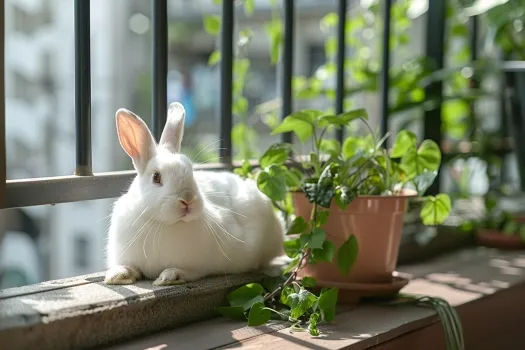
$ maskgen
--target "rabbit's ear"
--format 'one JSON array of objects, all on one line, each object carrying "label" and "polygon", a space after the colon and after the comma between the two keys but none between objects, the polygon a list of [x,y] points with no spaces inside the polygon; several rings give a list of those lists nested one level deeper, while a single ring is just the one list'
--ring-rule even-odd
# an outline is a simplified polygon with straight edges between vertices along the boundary
[{"label": "rabbit's ear", "polygon": [[139,174],[144,171],[148,163],[156,154],[156,145],[153,137],[144,121],[138,116],[127,109],[121,108],[116,113],[116,118],[117,132],[120,144],[127,154],[132,158],[134,166]]},{"label": "rabbit's ear", "polygon": [[182,104],[177,102],[174,102],[169,105],[168,110],[167,120],[160,140],[159,145],[165,147],[170,151],[174,153],[179,153],[181,149],[181,144],[184,130],[185,110]]}]

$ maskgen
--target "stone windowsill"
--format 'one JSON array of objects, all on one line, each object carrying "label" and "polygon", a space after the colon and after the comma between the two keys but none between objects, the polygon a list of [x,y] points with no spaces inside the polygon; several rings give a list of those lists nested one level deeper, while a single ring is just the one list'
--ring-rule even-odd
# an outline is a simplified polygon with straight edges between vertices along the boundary
[{"label": "stone windowsill", "polygon": [[[149,349],[263,348],[355,349],[444,349],[444,336],[437,317],[431,310],[409,306],[398,307],[370,305],[361,305],[351,308],[342,306],[334,324],[321,327],[325,334],[315,339],[304,333],[291,333],[281,324],[251,328],[242,323],[212,317],[214,308],[224,303],[226,293],[234,288],[247,282],[260,280],[262,276],[247,275],[216,277],[183,285],[168,287],[156,287],[146,281],[130,286],[108,286],[102,283],[102,274],[94,274],[70,279],[46,282],[41,284],[0,291],[0,349],[57,349],[86,348],[112,345],[109,349]],[[402,292],[440,296],[456,306],[462,318],[467,349],[525,349],[525,339],[520,328],[525,322],[525,252],[500,252],[479,248],[471,248],[424,263],[400,267],[400,271],[412,280]]]}]

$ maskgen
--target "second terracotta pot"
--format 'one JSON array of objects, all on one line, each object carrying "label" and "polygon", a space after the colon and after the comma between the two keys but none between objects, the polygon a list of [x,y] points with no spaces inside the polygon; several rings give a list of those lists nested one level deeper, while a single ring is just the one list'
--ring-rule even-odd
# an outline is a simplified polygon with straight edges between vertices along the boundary
[{"label": "second terracotta pot", "polygon": [[[335,204],[331,205],[328,221],[323,228],[327,234],[326,239],[332,242],[338,249],[352,234],[356,236],[359,247],[358,257],[349,274],[345,275],[341,274],[337,265],[337,250],[332,263],[323,262],[315,264],[309,264],[299,272],[299,277],[309,276],[316,278],[318,286],[328,286],[341,283],[390,283],[397,263],[398,253],[408,198],[416,196],[415,192],[408,192],[404,195],[392,196],[361,196],[356,198],[345,211],[340,210]],[[303,192],[294,192],[293,197],[296,215],[309,219],[313,204],[308,201]]]}]

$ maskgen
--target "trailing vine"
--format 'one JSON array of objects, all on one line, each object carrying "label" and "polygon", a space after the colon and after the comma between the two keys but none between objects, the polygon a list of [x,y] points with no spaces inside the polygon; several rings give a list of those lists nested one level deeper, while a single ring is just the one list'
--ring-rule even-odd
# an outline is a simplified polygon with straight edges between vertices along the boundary
[{"label": "trailing vine", "polygon": [[[336,140],[331,140],[331,148],[324,148],[328,128],[345,127],[358,120],[368,127],[366,110],[358,109],[338,115],[328,114],[315,110],[302,110],[289,115],[273,131],[273,135],[293,131],[302,143],[312,140],[313,150],[302,163],[291,157],[292,145],[285,143],[275,143],[259,159],[261,168],[255,171],[246,163],[237,171],[241,175],[254,177],[260,190],[279,205],[294,191],[302,191],[312,206],[310,217],[295,216],[288,226],[286,234],[288,238],[284,244],[285,253],[291,260],[279,279],[263,284],[250,284],[234,291],[228,297],[230,306],[218,309],[223,315],[248,321],[249,326],[267,323],[272,318],[291,322],[291,329],[306,331],[313,335],[319,335],[318,324],[330,322],[334,319],[338,292],[337,288],[322,288],[318,295],[314,294],[316,279],[309,277],[298,278],[299,272],[308,264],[323,262],[336,263],[341,274],[348,275],[358,256],[359,248],[357,238],[352,235],[338,248],[328,239],[323,227],[327,223],[330,207],[333,203],[343,210],[359,195],[391,195],[399,193],[405,188],[411,188],[423,194],[434,180],[441,161],[441,153],[434,141],[426,140],[418,145],[416,137],[412,132],[406,130],[398,133],[390,156],[382,146],[387,137],[379,139],[372,134],[362,137],[348,137],[343,148]],[[442,223],[450,212],[450,198],[444,194],[439,195],[422,197],[423,205],[421,217],[424,224],[433,225]],[[287,166],[288,162],[298,162],[301,170]]]}]

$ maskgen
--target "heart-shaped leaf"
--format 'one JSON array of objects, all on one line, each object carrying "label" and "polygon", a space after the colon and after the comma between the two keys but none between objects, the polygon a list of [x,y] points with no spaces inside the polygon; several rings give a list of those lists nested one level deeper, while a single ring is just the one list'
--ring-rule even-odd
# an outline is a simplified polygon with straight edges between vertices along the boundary
[{"label": "heart-shaped leaf", "polygon": [[326,238],[326,234],[325,231],[320,228],[316,228],[314,229],[313,229],[311,234],[309,237],[308,247],[312,249],[317,249],[322,248],[324,242]]},{"label": "heart-shaped leaf", "polygon": [[265,168],[273,164],[281,165],[288,159],[289,155],[292,150],[292,146],[287,143],[276,143],[271,145],[261,157],[260,160],[260,164],[261,168]]},{"label": "heart-shaped leaf", "polygon": [[287,235],[298,234],[302,233],[306,231],[308,227],[308,225],[302,216],[297,216],[293,221],[289,227],[286,233]]},{"label": "heart-shaped leaf", "polygon": [[438,170],[441,162],[441,152],[438,145],[433,140],[425,140],[417,150],[409,149],[405,155],[401,158],[401,166],[403,170],[408,176],[410,178],[414,178],[424,172]]},{"label": "heart-shaped leaf", "polygon": [[313,294],[307,290],[302,287],[299,292],[288,295],[288,299],[290,303],[291,308],[291,312],[290,316],[294,319],[298,319],[310,308],[314,305],[318,298]]},{"label": "heart-shaped leaf", "polygon": [[322,291],[319,297],[318,306],[321,312],[322,320],[326,322],[332,322],[335,318],[336,308],[338,293],[338,288],[331,288]]},{"label": "heart-shaped leaf", "polygon": [[438,172],[436,171],[424,171],[424,172],[415,177],[412,181],[413,182],[417,192],[421,195],[425,193],[430,186],[431,186],[438,174]]},{"label": "heart-shaped leaf", "polygon": [[314,288],[316,285],[316,279],[311,277],[303,277],[301,281],[302,286],[306,288]]},{"label": "heart-shaped leaf", "polygon": [[430,196],[426,197],[421,210],[420,216],[424,225],[437,225],[441,224],[446,220],[450,213],[451,207],[451,201],[449,196],[445,194],[439,194],[436,196]]},{"label": "heart-shaped leaf", "polygon": [[243,307],[243,310],[248,310],[254,303],[263,301],[263,297],[264,289],[259,283],[252,283],[241,287],[231,292],[227,297],[231,307]]},{"label": "heart-shaped leaf", "polygon": [[404,156],[409,150],[415,150],[417,145],[417,139],[416,135],[412,132],[408,130],[401,130],[397,135],[393,147],[391,157],[394,158],[400,158]]},{"label": "heart-shaped leaf", "polygon": [[316,261],[332,262],[334,254],[335,254],[335,247],[331,241],[325,240],[321,249],[313,249],[312,252],[312,258],[315,262]]},{"label": "heart-shaped leaf", "polygon": [[266,308],[262,302],[259,302],[254,304],[250,310],[250,312],[248,318],[248,326],[257,326],[262,325],[269,321],[271,318],[271,311],[267,308]]},{"label": "heart-shaped leaf", "polygon": [[337,259],[338,265],[340,271],[343,275],[347,275],[357,259],[359,249],[357,240],[355,236],[351,235],[346,242],[344,242],[341,246],[338,251]]},{"label": "heart-shaped leaf", "polygon": [[269,166],[267,170],[263,170],[258,174],[257,181],[257,185],[260,190],[271,199],[275,201],[281,201],[285,199],[286,193],[286,170],[281,166],[273,164]]},{"label": "heart-shaped leaf", "polygon": [[302,247],[301,242],[299,238],[291,240],[285,240],[284,243],[284,249],[287,256],[291,258],[296,258],[299,253]]}]

